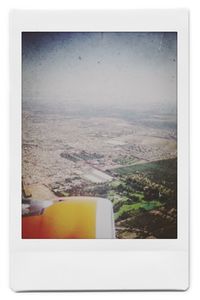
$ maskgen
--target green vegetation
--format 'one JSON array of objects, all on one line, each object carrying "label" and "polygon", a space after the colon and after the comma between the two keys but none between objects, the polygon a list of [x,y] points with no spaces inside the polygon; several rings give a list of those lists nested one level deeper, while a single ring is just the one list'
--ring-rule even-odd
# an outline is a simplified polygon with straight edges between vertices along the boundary
[{"label": "green vegetation", "polygon": [[139,174],[143,173],[148,178],[158,183],[161,183],[170,188],[174,188],[176,187],[177,177],[177,160],[175,157],[174,159],[170,159],[158,161],[147,163],[139,164],[126,167],[122,167],[117,169],[115,169],[115,172],[122,176],[126,176],[135,174]]},{"label": "green vegetation", "polygon": [[115,220],[118,221],[119,219],[123,219],[129,217],[134,214],[138,214],[137,213],[142,211],[143,210],[148,211],[159,207],[163,205],[158,201],[156,200],[153,201],[147,202],[148,201],[139,202],[134,204],[130,204],[130,205],[125,204],[121,206],[117,213],[115,213]]},{"label": "green vegetation", "polygon": [[177,184],[176,182],[177,166],[176,158],[148,163],[141,164],[115,169],[115,174],[118,174],[115,180],[110,183],[107,187],[107,198],[111,200],[113,204],[116,221],[124,220],[130,216],[136,215],[142,212],[158,209],[162,206],[168,208],[176,208],[177,202]]}]

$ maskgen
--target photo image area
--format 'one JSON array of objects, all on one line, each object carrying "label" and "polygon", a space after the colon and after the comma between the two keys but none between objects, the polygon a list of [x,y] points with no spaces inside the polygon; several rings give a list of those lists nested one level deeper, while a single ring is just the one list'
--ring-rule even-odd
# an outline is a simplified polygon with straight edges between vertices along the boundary
[{"label": "photo image area", "polygon": [[177,32],[22,32],[22,239],[94,239],[98,238],[135,239],[177,239]]}]

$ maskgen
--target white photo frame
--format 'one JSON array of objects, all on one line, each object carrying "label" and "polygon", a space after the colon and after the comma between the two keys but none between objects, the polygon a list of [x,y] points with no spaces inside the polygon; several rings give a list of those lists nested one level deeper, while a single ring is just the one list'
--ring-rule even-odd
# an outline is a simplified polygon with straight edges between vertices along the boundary
[{"label": "white photo frame", "polygon": [[[11,168],[10,177],[10,286],[15,291],[47,291],[110,290],[186,290],[189,286],[189,154],[189,99],[188,24],[188,12],[184,10],[151,10],[107,11],[94,11],[12,11],[10,17],[10,97],[11,101],[10,110],[10,164]],[[21,34],[25,31],[36,31],[104,32],[108,31],[117,32],[177,32],[178,42],[177,55],[178,59],[177,68],[178,141],[178,230],[177,239],[137,240],[101,239],[88,240],[64,239],[39,240],[21,238],[21,90]]]}]

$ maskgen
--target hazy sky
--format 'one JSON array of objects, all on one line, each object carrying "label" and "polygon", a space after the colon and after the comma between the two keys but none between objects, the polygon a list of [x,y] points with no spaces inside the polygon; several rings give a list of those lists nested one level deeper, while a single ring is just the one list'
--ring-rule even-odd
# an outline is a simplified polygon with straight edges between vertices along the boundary
[{"label": "hazy sky", "polygon": [[22,35],[22,42],[23,98],[24,101],[31,101],[35,103],[62,101],[67,103],[73,101],[75,103],[101,105],[131,105],[164,104],[176,107],[176,65],[177,61],[176,40],[177,38],[176,33],[155,33],[108,33],[95,33],[39,32],[24,32]]}]

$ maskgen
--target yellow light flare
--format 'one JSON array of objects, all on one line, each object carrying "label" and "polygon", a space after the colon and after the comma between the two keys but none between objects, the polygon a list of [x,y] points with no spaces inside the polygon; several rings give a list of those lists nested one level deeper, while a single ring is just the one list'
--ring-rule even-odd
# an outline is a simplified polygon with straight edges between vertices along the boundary
[{"label": "yellow light flare", "polygon": [[41,238],[85,238],[90,239],[96,237],[96,203],[93,201],[71,201],[70,200],[57,203],[51,206],[46,209],[43,215],[41,227]]},{"label": "yellow light flare", "polygon": [[64,239],[91,239],[96,238],[96,201],[78,200],[68,200],[66,201],[58,202],[52,205],[45,209],[43,215],[39,216],[25,217],[23,219],[23,238]]}]

